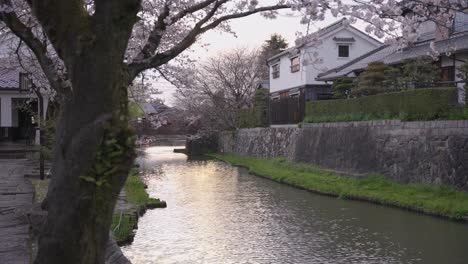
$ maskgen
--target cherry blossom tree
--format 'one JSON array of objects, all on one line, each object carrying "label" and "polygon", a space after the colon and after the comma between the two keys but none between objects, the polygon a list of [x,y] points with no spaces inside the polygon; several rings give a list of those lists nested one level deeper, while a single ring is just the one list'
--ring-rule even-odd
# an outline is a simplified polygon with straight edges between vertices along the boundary
[{"label": "cherry blossom tree", "polygon": [[196,117],[200,119],[204,129],[218,130],[238,128],[237,115],[240,109],[250,107],[259,81],[262,69],[258,63],[260,53],[256,50],[250,50],[246,48],[237,48],[209,58],[206,62],[193,64],[189,67],[178,68],[174,71],[180,74],[171,74],[170,81],[177,87],[175,95],[177,101],[177,105],[188,111],[192,117]]},{"label": "cherry blossom tree", "polygon": [[[5,25],[4,29],[18,37],[29,49],[51,89],[55,91],[60,99],[61,113],[57,124],[54,161],[49,189],[44,207],[48,210],[48,217],[39,241],[39,251],[35,263],[103,263],[105,245],[116,199],[126,179],[135,155],[132,129],[128,124],[128,101],[127,88],[138,75],[148,69],[161,68],[180,57],[202,34],[210,30],[231,31],[228,21],[261,12],[267,18],[274,18],[278,10],[287,9],[303,13],[303,23],[325,19],[327,11],[334,16],[350,16],[370,23],[366,30],[380,36],[390,32],[401,31],[409,42],[415,39],[418,22],[430,19],[447,26],[456,11],[467,9],[467,1],[463,0],[280,0],[95,0],[0,0],[0,20]],[[404,15],[410,9],[414,15]]]}]

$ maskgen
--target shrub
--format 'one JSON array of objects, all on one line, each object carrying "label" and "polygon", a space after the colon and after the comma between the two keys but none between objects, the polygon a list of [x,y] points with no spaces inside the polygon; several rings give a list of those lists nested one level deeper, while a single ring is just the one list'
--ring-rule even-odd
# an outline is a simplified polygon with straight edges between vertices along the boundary
[{"label": "shrub", "polygon": [[358,87],[352,91],[352,96],[359,97],[373,95],[385,92],[385,87],[387,80],[386,70],[387,72],[390,66],[387,65],[380,61],[376,61],[370,63],[363,73],[359,76]]},{"label": "shrub", "polygon": [[419,57],[406,59],[402,61],[403,67],[402,65],[403,73],[403,78],[406,83],[414,84],[418,85],[423,84],[432,83],[440,80],[441,74],[440,70],[434,63],[433,59],[429,56],[421,56]]},{"label": "shrub", "polygon": [[242,128],[265,127],[268,126],[268,102],[269,90],[263,88],[257,90],[253,101],[253,106],[249,108],[241,109],[238,112],[238,127]]},{"label": "shrub", "polygon": [[468,86],[467,87],[466,83],[468,83],[468,62],[466,62],[464,63],[458,67],[458,73],[457,77],[458,77],[465,83],[464,89],[465,87],[465,106],[468,107],[468,94],[467,90]]},{"label": "shrub", "polygon": [[306,122],[341,121],[387,119],[396,118],[404,120],[431,120],[443,118],[448,118],[449,113],[453,112],[456,108],[457,104],[457,93],[456,88],[428,88],[383,94],[346,100],[344,99],[324,101],[314,101],[306,103]]},{"label": "shrub", "polygon": [[355,86],[355,84],[353,80],[353,78],[346,77],[342,77],[333,82],[332,90],[333,92],[333,97],[337,99],[341,99],[348,98]]}]

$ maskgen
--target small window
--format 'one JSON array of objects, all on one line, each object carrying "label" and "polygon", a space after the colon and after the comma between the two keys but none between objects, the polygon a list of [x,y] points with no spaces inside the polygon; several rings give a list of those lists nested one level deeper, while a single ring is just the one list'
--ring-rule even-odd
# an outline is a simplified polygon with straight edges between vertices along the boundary
[{"label": "small window", "polygon": [[291,97],[289,98],[299,98],[299,93],[296,93],[288,95]]},{"label": "small window", "polygon": [[279,78],[280,76],[280,65],[278,64],[276,64],[272,66],[272,75],[273,79]]},{"label": "small window", "polygon": [[300,61],[299,57],[295,57],[291,59],[291,71],[292,73],[297,72],[300,70]]},{"label": "small window", "polygon": [[346,58],[350,57],[349,56],[349,45],[340,45],[338,46],[339,52],[339,57]]},{"label": "small window", "polygon": [[19,89],[22,90],[27,90],[31,89],[31,80],[29,75],[24,73],[20,73],[19,76],[20,80]]}]

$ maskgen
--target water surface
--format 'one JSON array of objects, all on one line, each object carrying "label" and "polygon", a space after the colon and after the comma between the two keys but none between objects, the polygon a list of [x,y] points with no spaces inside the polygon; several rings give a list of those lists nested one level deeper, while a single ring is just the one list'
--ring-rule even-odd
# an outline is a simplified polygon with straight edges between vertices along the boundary
[{"label": "water surface", "polygon": [[285,264],[324,263],[468,263],[468,225],[368,203],[343,200],[314,194],[251,175],[243,169],[236,168],[215,160],[188,160],[185,155],[173,153],[173,147],[153,147],[145,150],[139,160],[150,195],[167,201],[169,208],[150,210],[141,218],[133,244],[124,248],[124,252],[134,264],[151,263],[165,264],[174,263],[206,263],[210,264],[273,263]]}]

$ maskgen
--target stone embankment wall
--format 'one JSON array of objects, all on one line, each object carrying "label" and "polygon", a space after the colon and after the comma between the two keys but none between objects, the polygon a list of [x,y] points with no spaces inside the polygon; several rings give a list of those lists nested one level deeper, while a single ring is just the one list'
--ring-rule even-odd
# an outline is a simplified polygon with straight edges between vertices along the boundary
[{"label": "stone embankment wall", "polygon": [[468,121],[439,121],[417,122],[401,122],[397,120],[380,121],[331,123],[306,124],[301,128],[266,128],[244,129],[233,132],[222,132],[218,138],[218,151],[258,157],[277,157],[281,156],[293,161],[310,163],[324,168],[351,175],[373,173],[380,173],[398,182],[405,183],[417,183],[450,185],[468,191]]}]

